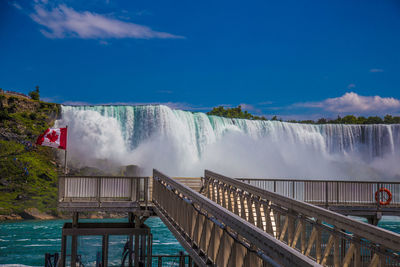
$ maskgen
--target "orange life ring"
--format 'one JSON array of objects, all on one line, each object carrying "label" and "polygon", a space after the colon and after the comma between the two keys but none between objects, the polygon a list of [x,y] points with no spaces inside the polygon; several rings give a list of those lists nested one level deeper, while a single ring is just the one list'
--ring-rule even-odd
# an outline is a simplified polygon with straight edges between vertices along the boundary
[{"label": "orange life ring", "polygon": [[390,203],[392,199],[392,195],[390,191],[386,188],[380,188],[375,194],[375,200],[381,205],[386,205],[390,204]]}]

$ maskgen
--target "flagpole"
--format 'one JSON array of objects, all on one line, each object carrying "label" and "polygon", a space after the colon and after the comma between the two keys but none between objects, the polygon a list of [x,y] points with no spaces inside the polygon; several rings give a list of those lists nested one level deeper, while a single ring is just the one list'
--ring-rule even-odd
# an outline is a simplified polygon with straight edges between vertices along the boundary
[{"label": "flagpole", "polygon": [[[64,173],[66,176],[67,172],[67,147],[65,147],[65,153],[64,168]],[[67,133],[66,140],[68,136],[68,130]],[[68,124],[66,127],[67,130],[68,126]]]}]

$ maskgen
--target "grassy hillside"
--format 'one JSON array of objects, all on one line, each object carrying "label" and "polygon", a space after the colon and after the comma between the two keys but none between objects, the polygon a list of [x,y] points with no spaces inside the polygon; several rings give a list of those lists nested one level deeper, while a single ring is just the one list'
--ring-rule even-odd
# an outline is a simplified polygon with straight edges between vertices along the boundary
[{"label": "grassy hillside", "polygon": [[0,214],[17,214],[28,208],[33,207],[48,213],[56,214],[57,175],[60,168],[56,161],[56,155],[54,149],[47,147],[36,147],[32,145],[35,141],[38,135],[53,124],[60,112],[60,106],[56,104],[33,100],[17,96],[12,96],[5,94],[0,94]]}]

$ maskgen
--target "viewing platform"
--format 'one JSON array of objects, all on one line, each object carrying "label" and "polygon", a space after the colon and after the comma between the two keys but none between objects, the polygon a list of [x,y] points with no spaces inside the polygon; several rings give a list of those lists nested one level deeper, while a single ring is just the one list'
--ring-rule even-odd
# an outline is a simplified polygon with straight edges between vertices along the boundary
[{"label": "viewing platform", "polygon": [[59,176],[59,202],[58,207],[60,211],[80,212],[93,211],[116,212],[136,212],[141,209],[141,206],[147,207],[149,202],[149,177],[136,177],[114,176]]},{"label": "viewing platform", "polygon": [[[152,252],[152,238],[151,229],[144,223],[150,215],[158,215],[189,255],[180,255],[179,266],[279,266],[400,266],[400,235],[347,217],[341,214],[355,215],[367,217],[373,224],[378,220],[378,214],[400,215],[399,194],[399,183],[289,180],[275,179],[234,179],[208,171],[200,178],[171,178],[154,169],[153,177],[61,176],[59,182],[59,209],[73,213],[73,222],[64,224],[62,240],[61,266],[79,266],[78,239],[84,235],[101,236],[101,252],[98,256],[100,267],[108,266],[109,241],[112,236],[127,236],[127,241],[123,249],[126,256],[125,266],[150,266],[154,264]],[[116,212],[127,212],[128,223],[84,223],[79,221],[79,213],[91,211]],[[386,206],[376,202],[375,192],[384,187],[391,191],[392,199]]]}]

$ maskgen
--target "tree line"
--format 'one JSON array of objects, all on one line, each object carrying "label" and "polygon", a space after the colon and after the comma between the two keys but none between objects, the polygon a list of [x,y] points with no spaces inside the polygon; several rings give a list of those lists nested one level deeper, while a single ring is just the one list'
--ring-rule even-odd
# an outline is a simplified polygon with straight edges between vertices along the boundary
[{"label": "tree line", "polygon": [[242,111],[241,105],[237,106],[239,107],[231,108],[226,108],[226,110],[223,106],[215,107],[209,112],[207,112],[207,115],[212,115],[229,118],[236,118],[254,120],[267,120],[267,118],[263,116],[256,116],[251,114],[246,111]]},{"label": "tree line", "polygon": [[[351,115],[347,115],[343,117],[339,116],[335,119],[323,118],[316,120],[287,120],[286,122],[296,123],[313,124],[400,124],[400,116],[393,116],[388,114],[382,118],[378,116],[370,116],[368,117]],[[224,117],[229,118],[236,118],[254,120],[267,120],[266,116],[256,116],[251,114],[246,111],[243,111],[240,105],[238,107],[230,108],[224,108],[223,106],[215,107],[210,111],[206,115],[212,115]],[[284,121],[277,117],[278,116],[274,116],[270,119],[273,121]]]}]

